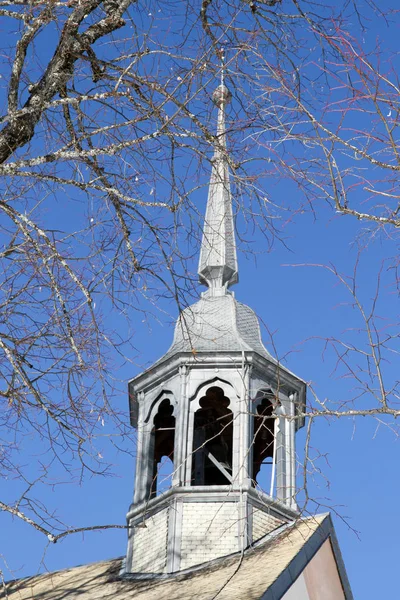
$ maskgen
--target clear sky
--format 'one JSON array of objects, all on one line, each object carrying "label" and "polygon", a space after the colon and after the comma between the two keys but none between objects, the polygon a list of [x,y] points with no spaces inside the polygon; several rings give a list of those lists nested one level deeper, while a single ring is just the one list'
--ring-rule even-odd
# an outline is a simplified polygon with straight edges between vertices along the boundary
[{"label": "clear sky", "polygon": [[[334,361],[323,357],[323,342],[313,338],[341,335],[346,327],[352,325],[353,307],[344,304],[347,300],[333,276],[318,267],[295,268],[285,265],[307,263],[333,263],[345,273],[357,257],[352,243],[356,224],[349,219],[326,215],[314,221],[308,215],[286,229],[289,250],[278,244],[271,252],[259,256],[256,263],[239,252],[240,283],[234,288],[237,298],[251,306],[273,333],[280,354],[290,353],[287,358],[289,368],[307,381],[312,381],[321,396],[340,400],[349,385],[333,372]],[[308,510],[333,510],[337,515],[334,520],[348,573],[356,598],[390,597],[397,586],[396,571],[399,547],[400,525],[396,515],[397,499],[400,493],[400,452],[396,435],[372,418],[320,420],[316,422],[311,445],[323,455],[318,461],[325,477],[318,477],[310,485],[310,496],[320,502],[322,506],[310,505]],[[36,573],[42,559],[49,570],[57,569],[125,554],[125,532],[90,533],[75,535],[56,545],[46,545],[43,536],[17,520],[2,515],[1,539],[3,556],[16,577]],[[132,497],[134,460],[122,452],[106,458],[115,464],[115,477],[86,477],[82,486],[70,485],[65,474],[65,485],[43,491],[44,496],[64,521],[79,526],[107,523],[121,524]],[[172,341],[173,327],[168,317],[136,325],[136,345],[140,354],[137,360],[144,365],[160,357]],[[365,278],[368,298],[369,279],[379,266],[382,246],[378,244],[369,249],[361,264],[361,285]],[[126,365],[117,375],[121,381],[118,405],[128,413],[128,397],[125,382],[140,370]],[[304,430],[297,435],[297,446],[300,457],[305,437]],[[267,348],[271,349],[265,329],[263,335]],[[262,248],[262,239],[253,242]]]},{"label": "clear sky", "polygon": [[[350,378],[339,364],[333,346],[326,341],[340,340],[364,350],[367,345],[363,325],[352,297],[327,266],[350,278],[357,262],[357,288],[361,302],[367,309],[373,305],[378,275],[382,278],[376,310],[383,331],[391,331],[398,320],[398,295],[394,284],[393,259],[398,251],[398,241],[389,227],[375,234],[366,222],[338,214],[327,204],[321,202],[315,213],[305,211],[293,216],[280,217],[281,240],[269,246],[261,231],[248,228],[242,214],[237,214],[239,266],[239,282],[233,289],[237,298],[254,309],[261,320],[264,343],[270,352],[285,360],[286,367],[310,384],[321,401],[328,399],[331,407],[343,408],[342,403],[358,396],[357,374],[364,379],[362,358],[350,358],[354,374]],[[400,492],[400,451],[396,428],[387,425],[390,420],[367,417],[315,419],[311,439],[311,454],[315,461],[315,472],[309,474],[307,512],[331,512],[355,599],[394,598],[398,596],[397,570],[399,554],[400,522],[396,514]],[[52,506],[62,521],[76,527],[105,524],[122,524],[132,498],[135,448],[133,439],[114,446],[98,440],[98,447],[105,460],[113,464],[113,474],[106,477],[85,475],[81,484],[78,466],[72,465],[72,475],[54,464],[52,474],[57,486],[38,486],[42,500]],[[44,569],[53,570],[123,555],[126,549],[126,532],[121,530],[76,534],[55,545],[47,543],[43,536],[18,519],[2,514],[0,518],[0,551],[6,578],[27,576]],[[117,368],[112,374],[116,391],[113,402],[128,421],[127,381],[150,365],[166,351],[171,343],[177,310],[172,302],[160,300],[154,309],[151,296],[148,303],[141,301],[142,315],[132,306],[127,310],[134,335],[131,362],[114,357]],[[47,218],[49,223],[63,223],[67,229],[78,208],[68,209],[69,196],[60,192]],[[400,21],[396,14],[389,29],[381,20],[372,24],[368,36],[372,46],[378,36],[385,36],[386,45],[396,47]],[[272,173],[263,181],[272,197],[294,198],[301,193],[293,182],[274,178]],[[389,386],[399,378],[398,339],[392,343],[392,351],[385,356],[384,371]],[[1,484],[0,499],[14,500],[24,487],[11,476]],[[200,214],[204,214],[207,178],[205,172],[201,177],[201,187],[191,196]],[[305,428],[296,435],[299,461],[298,485],[302,485],[302,463],[305,435]],[[24,441],[26,454],[40,460],[41,449],[34,435]],[[105,304],[104,309],[106,320],[118,329],[120,317]],[[194,274],[197,260],[196,254],[188,264]],[[105,422],[105,434],[113,433]],[[370,406],[370,399],[364,398],[364,406]],[[234,103],[232,111],[240,110]]]}]

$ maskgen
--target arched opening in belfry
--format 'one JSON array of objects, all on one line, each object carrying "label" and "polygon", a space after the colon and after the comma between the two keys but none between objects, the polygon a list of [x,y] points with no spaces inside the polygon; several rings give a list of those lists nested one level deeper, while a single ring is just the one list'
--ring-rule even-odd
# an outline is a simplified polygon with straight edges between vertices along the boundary
[{"label": "arched opening in belfry", "polygon": [[156,494],[157,496],[168,490],[172,485],[172,481],[174,470],[174,465],[173,460],[167,456],[162,456],[157,466]]},{"label": "arched opening in belfry", "polygon": [[215,386],[209,388],[199,402],[200,408],[195,412],[194,419],[193,452],[192,459],[192,485],[228,485],[232,483],[233,422],[233,413],[228,407],[230,402],[220,387]]},{"label": "arched opening in belfry", "polygon": [[259,393],[255,403],[256,408],[254,418],[253,438],[252,443],[253,449],[252,482],[254,486],[258,486],[264,491],[269,494],[273,494],[275,483],[275,467],[274,463],[275,459],[275,419],[273,415],[275,404],[273,393],[268,391]]},{"label": "arched opening in belfry", "polygon": [[152,434],[154,446],[153,471],[152,483],[149,497],[153,497],[162,493],[172,486],[172,478],[174,470],[174,453],[175,431],[175,418],[173,415],[173,407],[169,399],[165,399],[160,404],[157,412],[153,420],[154,426]]}]

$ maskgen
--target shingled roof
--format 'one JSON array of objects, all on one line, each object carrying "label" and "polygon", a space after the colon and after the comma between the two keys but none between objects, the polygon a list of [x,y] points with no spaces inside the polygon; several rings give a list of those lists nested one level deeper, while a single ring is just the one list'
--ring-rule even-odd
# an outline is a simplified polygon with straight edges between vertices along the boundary
[{"label": "shingled roof", "polygon": [[264,346],[261,339],[260,329],[257,317],[252,309],[236,300],[232,294],[228,295],[213,297],[206,292],[199,301],[185,309],[181,314],[176,325],[173,343],[168,351],[161,359],[161,362],[180,352],[194,353],[213,352],[231,352],[254,351],[271,361],[276,362]]},{"label": "shingled roof", "polygon": [[243,556],[237,554],[217,560],[186,572],[157,578],[137,579],[120,578],[122,558],[73,568],[7,583],[0,597],[10,600],[188,600],[231,600],[240,598],[248,600],[279,600],[299,576],[316,553],[328,539],[331,543],[346,600],[351,600],[352,596],[329,515],[318,515],[282,527],[267,536],[254,547],[247,550]]}]

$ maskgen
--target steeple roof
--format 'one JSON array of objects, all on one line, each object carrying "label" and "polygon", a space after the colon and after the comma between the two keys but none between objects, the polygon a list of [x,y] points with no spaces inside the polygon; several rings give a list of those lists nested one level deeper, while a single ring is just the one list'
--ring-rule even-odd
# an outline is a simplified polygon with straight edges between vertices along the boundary
[{"label": "steeple roof", "polygon": [[253,351],[273,362],[276,362],[263,345],[261,338],[259,323],[256,315],[251,308],[237,301],[231,293],[215,296],[210,290],[203,294],[201,299],[193,305],[186,308],[181,314],[176,325],[173,343],[167,353],[163,356],[162,361],[177,353],[184,352],[197,354],[211,352],[230,352]]},{"label": "steeple roof", "polygon": [[181,314],[176,325],[174,340],[168,352],[160,360],[164,360],[177,353],[228,352],[255,351],[263,357],[275,362],[262,343],[258,318],[252,309],[236,300],[228,288],[238,281],[238,269],[232,207],[232,201],[226,143],[225,109],[231,99],[231,94],[223,80],[213,94],[213,100],[218,109],[217,140],[215,146],[201,246],[198,272],[200,282],[208,286],[208,290],[202,294],[201,299],[193,305],[186,308]]},{"label": "steeple roof", "polygon": [[220,293],[238,281],[238,270],[232,208],[232,204],[226,146],[225,121],[225,107],[230,101],[232,95],[222,81],[220,86],[214,91],[213,100],[218,108],[217,143],[215,147],[202,240],[198,272],[200,282],[208,286],[212,292]]},{"label": "steeple roof", "polygon": [[213,100],[218,108],[217,140],[215,144],[200,254],[198,273],[200,282],[209,286],[198,301],[181,312],[176,323],[173,342],[169,349],[146,373],[175,356],[185,354],[193,355],[223,353],[254,352],[271,363],[278,366],[281,371],[293,376],[291,372],[274,358],[263,345],[258,317],[251,308],[237,301],[233,293],[228,288],[238,281],[238,269],[232,207],[232,201],[226,141],[225,110],[231,98],[231,94],[225,85],[222,76],[222,81],[213,94]]}]

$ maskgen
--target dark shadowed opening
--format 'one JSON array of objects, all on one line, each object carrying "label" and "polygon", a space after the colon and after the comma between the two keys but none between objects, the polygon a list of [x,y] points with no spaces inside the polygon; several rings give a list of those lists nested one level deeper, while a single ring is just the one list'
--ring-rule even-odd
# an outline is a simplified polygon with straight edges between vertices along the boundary
[{"label": "dark shadowed opening", "polygon": [[253,468],[252,477],[253,485],[260,484],[269,494],[274,447],[274,420],[271,416],[274,408],[272,401],[271,394],[263,394],[260,398],[260,402],[256,409],[256,415],[254,416],[253,449]]},{"label": "dark shadowed opening", "polygon": [[153,476],[150,497],[158,495],[167,489],[172,485],[172,476],[174,468],[173,462],[174,458],[175,424],[175,418],[173,415],[173,407],[167,398],[161,402],[157,413],[154,418],[154,426],[153,430],[154,440],[154,453]]},{"label": "dark shadowed opening", "polygon": [[230,401],[224,394],[222,388],[212,386],[200,400],[200,407],[195,414],[194,419],[193,453],[192,468],[192,485],[227,485],[231,484],[232,466],[233,424],[232,411],[228,408]]}]

